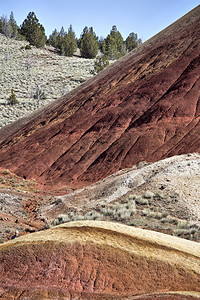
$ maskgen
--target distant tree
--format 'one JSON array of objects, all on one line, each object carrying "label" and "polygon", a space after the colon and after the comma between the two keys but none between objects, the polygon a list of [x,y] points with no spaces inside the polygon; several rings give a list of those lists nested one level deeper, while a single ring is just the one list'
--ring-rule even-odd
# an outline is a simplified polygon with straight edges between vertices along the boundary
[{"label": "distant tree", "polygon": [[46,42],[46,37],[43,30],[41,30],[41,26],[40,28],[36,28],[35,32],[34,30],[32,37],[33,35],[34,45],[35,46],[38,48],[41,48],[45,46]]},{"label": "distant tree", "polygon": [[69,56],[73,56],[73,55],[77,48],[77,40],[74,32],[72,28],[72,25],[70,25],[70,26],[67,33],[65,31],[63,25],[59,33],[57,33],[59,32],[55,29],[49,37],[48,43],[59,50],[60,54],[63,55]]},{"label": "distant tree", "polygon": [[2,19],[0,17],[0,32],[2,35],[2,25],[3,27],[2,23]]},{"label": "distant tree", "polygon": [[116,25],[115,24],[110,32],[110,33],[103,42],[102,48],[102,52],[106,55],[107,55],[109,59],[117,59],[122,56],[125,55],[126,51],[126,50],[122,35],[121,34],[117,29]]},{"label": "distant tree", "polygon": [[58,38],[59,34],[57,30],[55,29],[49,37],[48,43],[54,47],[57,48],[58,46]]},{"label": "distant tree", "polygon": [[102,53],[103,41],[104,43],[104,38],[102,35],[99,39],[98,44],[99,42],[99,49]]},{"label": "distant tree", "polygon": [[17,101],[16,96],[13,89],[11,90],[11,94],[7,100],[8,104],[10,105],[14,105],[18,103],[18,99]]},{"label": "distant tree", "polygon": [[40,24],[34,12],[30,12],[27,17],[24,21],[20,27],[20,34],[24,35],[25,36],[27,41],[29,41],[30,44],[39,48],[44,47],[45,43],[46,43],[46,39],[44,27]]},{"label": "distant tree", "polygon": [[77,42],[75,34],[72,28],[72,26],[71,24],[68,30],[68,33],[65,35],[64,40],[64,52],[66,56],[73,56],[73,55],[77,48]]},{"label": "distant tree", "polygon": [[109,65],[109,61],[107,56],[105,55],[101,56],[97,56],[97,57],[94,64],[94,72],[93,70],[92,74],[96,74],[103,70],[105,68]]},{"label": "distant tree", "polygon": [[127,37],[125,42],[126,44],[126,48],[128,52],[129,52],[141,44],[142,44],[142,40],[139,38],[138,37],[136,33],[131,32],[128,37]]},{"label": "distant tree", "polygon": [[65,33],[63,25],[59,33],[57,40],[57,46],[60,51],[60,54],[63,55],[64,55],[65,50],[64,49],[64,41],[66,33]]},{"label": "distant tree", "polygon": [[63,26],[62,25],[59,35],[59,37],[64,38],[65,34],[65,31]]},{"label": "distant tree", "polygon": [[16,21],[15,21],[13,12],[11,12],[9,21],[11,33],[11,38],[17,38],[17,34],[18,28]]},{"label": "distant tree", "polygon": [[9,22],[6,16],[2,16],[1,19],[1,33],[5,35],[6,37],[10,38],[11,36],[11,27]]},{"label": "distant tree", "polygon": [[95,58],[98,52],[98,38],[94,32],[93,29],[93,27],[90,27],[88,30],[88,27],[85,27],[83,30],[83,32],[80,39],[80,48],[81,56],[85,58]]}]

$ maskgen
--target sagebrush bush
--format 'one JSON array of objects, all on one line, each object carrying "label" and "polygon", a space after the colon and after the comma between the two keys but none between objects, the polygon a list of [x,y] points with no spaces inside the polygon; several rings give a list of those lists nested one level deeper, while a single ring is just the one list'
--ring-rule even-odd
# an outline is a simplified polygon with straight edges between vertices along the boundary
[{"label": "sagebrush bush", "polygon": [[141,205],[148,205],[149,203],[147,199],[143,199],[142,197],[138,196],[135,200],[136,204]]},{"label": "sagebrush bush", "polygon": [[153,197],[154,195],[155,194],[150,191],[146,191],[144,195],[144,198],[149,199]]}]

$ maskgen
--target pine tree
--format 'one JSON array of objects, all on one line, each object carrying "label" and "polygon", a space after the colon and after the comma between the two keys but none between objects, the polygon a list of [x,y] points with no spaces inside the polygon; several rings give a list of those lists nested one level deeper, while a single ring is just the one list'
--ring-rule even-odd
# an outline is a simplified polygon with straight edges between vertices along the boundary
[{"label": "pine tree", "polygon": [[99,49],[102,53],[103,44],[104,40],[104,38],[102,35],[99,39],[98,44],[99,42]]},{"label": "pine tree", "polygon": [[121,34],[117,29],[116,25],[115,24],[110,32],[110,33],[103,42],[102,48],[102,52],[106,55],[107,55],[109,59],[117,59],[122,56],[125,55],[126,51],[125,46],[122,35]]},{"label": "pine tree", "polygon": [[81,56],[85,58],[95,58],[98,52],[98,38],[94,32],[93,29],[93,27],[90,27],[88,30],[88,27],[85,27],[81,36],[80,41],[80,48]]},{"label": "pine tree", "polygon": [[2,35],[2,29],[3,25],[2,20],[0,17],[0,32]]},{"label": "pine tree", "polygon": [[72,28],[72,26],[71,24],[68,30],[68,32],[65,36],[64,42],[65,40],[64,47],[65,55],[68,56],[73,56],[73,55],[77,48],[77,43],[76,39],[75,34]]},{"label": "pine tree", "polygon": [[64,45],[64,41],[66,33],[65,33],[63,25],[60,31],[57,39],[58,41],[57,46],[60,51],[60,54],[63,55],[65,54]]},{"label": "pine tree", "polygon": [[58,46],[58,36],[59,34],[57,30],[55,29],[49,37],[48,43],[54,47],[57,48]]},{"label": "pine tree", "polygon": [[11,38],[17,38],[17,33],[18,27],[16,21],[15,21],[13,12],[11,12],[9,22],[11,30]]},{"label": "pine tree", "polygon": [[141,44],[142,44],[142,40],[139,38],[138,40],[138,37],[136,33],[131,32],[127,38],[125,42],[126,44],[126,48],[128,52],[129,52]]},{"label": "pine tree", "polygon": [[25,36],[27,41],[29,41],[30,44],[39,48],[44,46],[46,42],[46,39],[44,27],[40,24],[34,12],[30,12],[27,17],[24,21],[20,28],[20,33]]}]

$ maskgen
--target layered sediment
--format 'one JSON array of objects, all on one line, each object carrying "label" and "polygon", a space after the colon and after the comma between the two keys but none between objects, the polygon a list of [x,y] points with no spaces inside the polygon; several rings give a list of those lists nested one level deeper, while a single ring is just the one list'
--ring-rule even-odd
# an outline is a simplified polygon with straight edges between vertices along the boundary
[{"label": "layered sediment", "polygon": [[2,299],[7,299],[8,295],[21,299],[27,295],[31,299],[55,299],[52,297],[63,297],[63,299],[113,299],[154,299],[194,299],[200,299],[200,244],[159,233],[107,222],[82,221],[57,226],[48,230],[27,235],[0,245],[0,289]]},{"label": "layered sediment", "polygon": [[24,178],[34,178],[39,182],[53,187],[66,186],[80,187],[101,179],[121,169],[126,168],[145,160],[151,162],[175,155],[190,153],[200,151],[200,92],[199,88],[200,60],[200,5],[192,11],[96,76],[63,97],[29,116],[1,129],[0,134],[0,167],[9,169]]}]

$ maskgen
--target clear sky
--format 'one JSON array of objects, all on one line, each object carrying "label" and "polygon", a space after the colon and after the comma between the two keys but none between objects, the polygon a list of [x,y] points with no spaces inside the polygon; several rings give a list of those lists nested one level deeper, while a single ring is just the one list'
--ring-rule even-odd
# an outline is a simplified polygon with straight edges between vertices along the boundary
[{"label": "clear sky", "polygon": [[47,37],[50,35],[55,28],[60,31],[62,25],[66,31],[71,23],[78,39],[79,38],[84,26],[93,27],[95,32],[99,36],[107,37],[113,25],[116,25],[118,30],[120,31],[124,39],[128,36],[130,32],[135,32],[144,41],[148,39],[200,4],[200,0],[0,0],[0,16],[5,15],[9,17],[12,10],[18,25],[21,25],[23,21],[27,16],[30,11],[34,12],[42,25],[44,26]]}]

